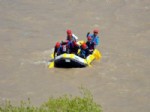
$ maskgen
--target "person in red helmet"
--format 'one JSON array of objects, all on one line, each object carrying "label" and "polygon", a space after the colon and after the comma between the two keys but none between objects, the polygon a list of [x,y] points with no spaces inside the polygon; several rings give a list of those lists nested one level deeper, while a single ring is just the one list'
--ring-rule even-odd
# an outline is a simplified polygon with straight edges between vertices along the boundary
[{"label": "person in red helmet", "polygon": [[87,43],[83,43],[81,46],[80,50],[81,48],[81,50],[79,54],[80,57],[85,58],[90,54],[89,50],[86,44]]},{"label": "person in red helmet", "polygon": [[90,41],[94,42],[96,46],[100,44],[100,42],[98,34],[99,33],[98,29],[94,29],[93,32],[93,34],[90,34],[90,32],[87,33],[87,38],[89,36],[93,39]]},{"label": "person in red helmet", "polygon": [[61,42],[62,48],[62,53],[69,53],[69,51],[68,40],[64,41]]},{"label": "person in red helmet", "polygon": [[57,56],[61,54],[60,52],[61,46],[60,42],[58,42],[55,44],[54,51],[54,59],[55,57],[56,56]]},{"label": "person in red helmet", "polygon": [[73,41],[72,43],[72,47],[70,52],[77,55],[79,48],[79,46],[76,41]]},{"label": "person in red helmet", "polygon": [[92,54],[93,50],[94,52],[95,46],[95,42],[92,41],[92,37],[90,35],[89,37],[88,35],[86,44],[91,54]]},{"label": "person in red helmet", "polygon": [[76,43],[76,37],[69,28],[66,32],[67,34],[67,39],[68,43],[67,44],[68,50],[69,52],[67,53],[72,53],[76,51],[77,47],[75,43]]},{"label": "person in red helmet", "polygon": [[56,55],[57,56],[60,55],[64,53],[68,53],[69,52],[68,49],[68,45],[67,47],[68,42],[66,41],[64,42],[60,42],[62,43],[58,42],[56,43],[54,49],[54,59]]},{"label": "person in red helmet", "polygon": [[77,37],[71,32],[73,31],[69,29],[66,31],[67,35],[67,40],[70,41],[76,41]]}]

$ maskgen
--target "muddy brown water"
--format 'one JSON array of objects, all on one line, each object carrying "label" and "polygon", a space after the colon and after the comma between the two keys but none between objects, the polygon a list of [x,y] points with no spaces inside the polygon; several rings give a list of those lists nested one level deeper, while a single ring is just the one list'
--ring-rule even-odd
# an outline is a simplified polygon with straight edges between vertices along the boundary
[{"label": "muddy brown water", "polygon": [[[101,104],[105,112],[150,112],[150,68],[150,1],[148,0],[56,0],[38,0],[34,1],[28,0],[0,0],[0,104],[3,104],[7,99],[11,100],[14,104],[18,104],[20,100],[26,100],[29,96],[34,105],[38,105],[47,100],[51,96],[57,97],[65,94],[80,95],[79,87],[83,86],[89,89],[92,93],[95,101],[99,104]],[[93,32],[91,31],[95,28],[101,29],[99,34],[101,42],[98,48],[102,53],[102,61],[93,61],[92,67],[82,68],[61,69],[56,68],[52,69],[47,69],[47,63],[49,56],[56,41],[64,40],[66,36],[66,29],[71,28],[74,33],[78,36],[80,40],[85,40],[85,36],[88,31]]]}]

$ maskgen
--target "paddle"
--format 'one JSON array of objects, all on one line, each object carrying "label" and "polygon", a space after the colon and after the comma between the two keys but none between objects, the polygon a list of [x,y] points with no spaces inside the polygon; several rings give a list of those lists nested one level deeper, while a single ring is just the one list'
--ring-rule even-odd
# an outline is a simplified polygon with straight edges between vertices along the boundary
[{"label": "paddle", "polygon": [[100,59],[102,57],[100,52],[96,49],[93,51],[93,55],[94,55],[96,59]]},{"label": "paddle", "polygon": [[49,68],[54,68],[54,61],[49,64]]},{"label": "paddle", "polygon": [[54,68],[54,63],[55,57],[54,59],[54,54],[51,54],[50,57],[53,58],[48,61],[49,63],[48,69],[49,68]]}]

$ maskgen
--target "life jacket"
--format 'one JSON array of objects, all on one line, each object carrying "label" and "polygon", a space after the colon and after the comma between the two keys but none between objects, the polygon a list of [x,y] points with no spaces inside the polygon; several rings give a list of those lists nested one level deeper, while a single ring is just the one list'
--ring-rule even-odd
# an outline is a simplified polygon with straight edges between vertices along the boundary
[{"label": "life jacket", "polygon": [[71,53],[76,54],[77,54],[79,49],[79,45],[74,41],[72,43]]},{"label": "life jacket", "polygon": [[68,48],[66,44],[64,45],[62,45],[62,51],[63,53],[67,53],[67,50]]},{"label": "life jacket", "polygon": [[91,42],[87,41],[86,44],[87,45],[89,50],[94,50],[95,49],[95,45],[94,42],[90,41]]},{"label": "life jacket", "polygon": [[89,54],[89,52],[88,48],[86,49],[82,49],[81,47],[80,55],[82,58],[86,58]]},{"label": "life jacket", "polygon": [[100,42],[99,37],[100,36],[95,36],[94,34],[90,34],[87,36],[91,36],[92,38],[92,40],[90,40],[96,44],[94,45],[99,45]]},{"label": "life jacket", "polygon": [[64,41],[66,42],[62,42],[61,45],[61,52],[64,53],[68,53],[69,46],[68,45],[68,41]]}]

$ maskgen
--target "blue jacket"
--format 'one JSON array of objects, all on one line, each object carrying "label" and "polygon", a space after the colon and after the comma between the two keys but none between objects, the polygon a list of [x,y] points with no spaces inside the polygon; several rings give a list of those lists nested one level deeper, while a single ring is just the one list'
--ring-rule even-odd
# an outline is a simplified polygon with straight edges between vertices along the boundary
[{"label": "blue jacket", "polygon": [[57,55],[61,55],[61,54],[69,52],[68,51],[67,46],[65,45],[61,45],[57,50]]},{"label": "blue jacket", "polygon": [[92,37],[92,42],[93,42],[97,45],[101,44],[100,43],[99,36],[95,36],[94,34],[88,34],[90,35],[87,35]]},{"label": "blue jacket", "polygon": [[81,47],[80,55],[79,56],[83,58],[86,58],[90,53],[87,47],[87,49],[82,49]]}]

